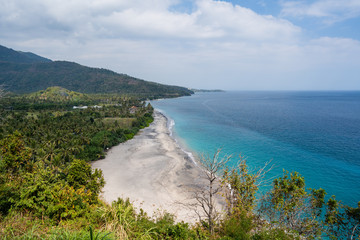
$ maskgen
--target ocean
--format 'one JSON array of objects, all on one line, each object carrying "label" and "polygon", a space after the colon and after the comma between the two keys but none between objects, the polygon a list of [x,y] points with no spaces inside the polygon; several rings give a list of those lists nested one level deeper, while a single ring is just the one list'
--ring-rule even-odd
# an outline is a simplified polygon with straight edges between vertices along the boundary
[{"label": "ocean", "polygon": [[[248,91],[234,92],[223,92],[197,93],[189,97],[151,101],[152,105],[168,117],[173,136],[184,150],[190,152],[195,156],[212,153],[221,148],[223,154],[232,155],[230,166],[238,162],[240,154],[246,158],[249,168],[254,171],[270,161],[273,168],[265,177],[270,180],[282,176],[283,170],[299,172],[305,179],[307,188],[324,188],[329,196],[334,195],[345,204],[355,207],[360,199],[360,92],[262,92]],[[271,187],[265,184],[260,191],[266,191]]]}]

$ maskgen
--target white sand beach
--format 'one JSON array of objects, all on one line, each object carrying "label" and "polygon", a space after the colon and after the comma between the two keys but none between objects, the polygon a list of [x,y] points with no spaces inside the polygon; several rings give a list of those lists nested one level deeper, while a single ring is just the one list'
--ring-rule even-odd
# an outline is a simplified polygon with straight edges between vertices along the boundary
[{"label": "white sand beach", "polygon": [[149,127],[142,130],[132,139],[126,142],[114,147],[109,150],[105,159],[96,161],[92,164],[93,168],[97,168],[102,169],[106,183],[103,189],[103,197],[106,202],[110,203],[119,197],[124,198],[129,198],[134,204],[137,209],[142,208],[150,215],[159,210],[175,214],[177,221],[193,222],[198,219],[195,212],[178,203],[186,203],[190,197],[189,189],[201,182],[200,177],[202,173],[200,169],[194,163],[180,148],[174,140],[170,137],[167,125],[167,119],[160,113],[155,110],[154,117],[154,121]]}]

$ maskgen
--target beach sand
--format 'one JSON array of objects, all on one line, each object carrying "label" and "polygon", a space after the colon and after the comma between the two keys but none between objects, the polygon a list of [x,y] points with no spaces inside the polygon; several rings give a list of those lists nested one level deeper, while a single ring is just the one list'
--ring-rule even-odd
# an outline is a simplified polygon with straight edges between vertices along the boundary
[{"label": "beach sand", "polygon": [[119,197],[124,198],[129,198],[138,210],[141,208],[151,216],[156,212],[163,212],[164,210],[175,215],[177,221],[183,221],[192,223],[198,220],[197,216],[194,211],[184,206],[185,205],[192,202],[191,197],[191,190],[200,184],[205,184],[201,177],[203,173],[200,169],[187,154],[183,152],[176,142],[170,137],[166,117],[156,111],[154,113],[154,121],[149,127],[142,130],[132,139],[126,142],[112,148],[108,151],[105,159],[96,161],[92,165],[93,168],[98,168],[102,170],[106,182],[102,196],[106,202],[110,203]]}]

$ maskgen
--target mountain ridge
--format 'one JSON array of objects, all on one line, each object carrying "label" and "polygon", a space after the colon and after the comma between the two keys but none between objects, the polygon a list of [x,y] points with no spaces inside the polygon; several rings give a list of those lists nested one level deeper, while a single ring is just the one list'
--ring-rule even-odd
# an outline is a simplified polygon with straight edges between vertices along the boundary
[{"label": "mountain ridge", "polygon": [[[122,94],[135,95],[150,98],[157,98],[187,96],[193,94],[194,92],[184,87],[166,85],[154,82],[147,81],[130,76],[126,74],[121,74],[107,69],[87,67],[74,62],[62,61],[44,61],[45,58],[32,53],[22,53],[1,46],[0,51],[0,85],[2,85],[9,91],[21,94],[34,92],[43,90],[49,87],[56,86],[62,87],[72,91],[83,93],[99,93]],[[13,55],[14,61],[3,61],[7,58],[1,55]],[[28,58],[17,59],[24,56]],[[31,62],[27,62],[29,57]]]},{"label": "mountain ridge", "polygon": [[30,52],[27,52],[17,51],[7,47],[0,45],[0,61],[3,62],[23,63],[28,63],[47,62],[52,62],[52,60],[43,57]]}]

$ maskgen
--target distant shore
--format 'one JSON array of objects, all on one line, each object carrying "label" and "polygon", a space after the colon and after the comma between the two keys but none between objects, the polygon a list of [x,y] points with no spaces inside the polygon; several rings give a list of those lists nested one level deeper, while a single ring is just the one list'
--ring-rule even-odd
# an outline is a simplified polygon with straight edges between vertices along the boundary
[{"label": "distant shore", "polygon": [[154,113],[154,121],[149,127],[142,130],[133,139],[114,147],[109,150],[105,159],[96,161],[92,164],[93,168],[98,168],[102,170],[106,182],[102,196],[106,202],[110,203],[119,197],[124,198],[130,198],[136,208],[143,208],[150,216],[155,212],[164,210],[175,215],[177,221],[193,222],[197,220],[196,213],[178,203],[186,203],[190,201],[190,197],[189,189],[201,182],[200,177],[202,173],[201,169],[195,165],[192,159],[184,152],[171,137],[167,125],[167,121],[166,117],[156,110]]}]

